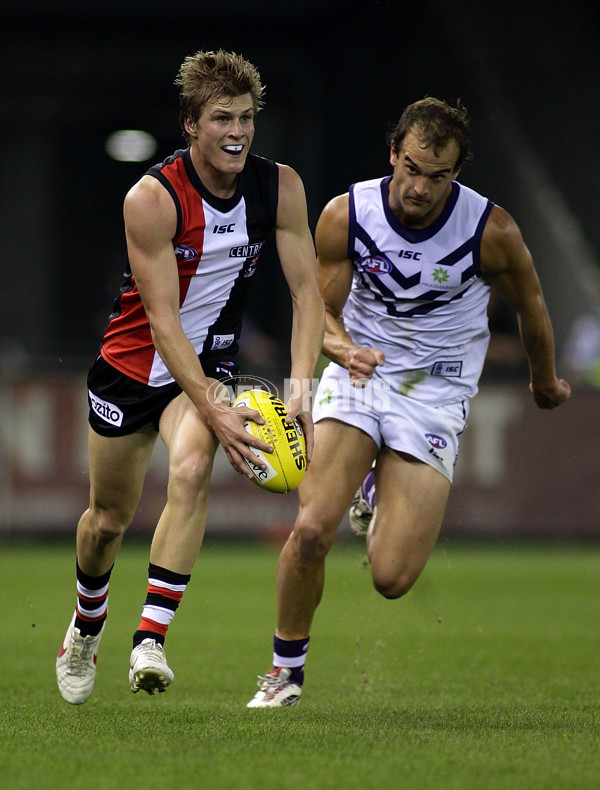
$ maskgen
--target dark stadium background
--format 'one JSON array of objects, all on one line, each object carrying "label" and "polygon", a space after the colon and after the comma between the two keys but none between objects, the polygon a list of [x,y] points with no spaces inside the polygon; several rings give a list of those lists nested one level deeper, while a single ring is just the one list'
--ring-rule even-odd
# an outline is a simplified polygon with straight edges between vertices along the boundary
[{"label": "dark stadium background", "polygon": [[[574,382],[574,399],[555,414],[539,413],[530,402],[522,357],[514,351],[515,323],[500,307],[494,312],[495,343],[463,444],[458,477],[445,528],[459,534],[597,536],[600,515],[597,481],[600,397],[593,374],[600,349],[595,335],[600,319],[600,227],[597,217],[600,176],[600,6],[595,2],[500,2],[488,5],[472,0],[405,2],[234,0],[222,3],[103,0],[2,0],[0,7],[0,176],[0,441],[0,534],[71,531],[86,497],[84,376],[119,284],[124,258],[121,206],[126,190],[149,166],[182,145],[173,79],[183,58],[199,49],[232,48],[256,63],[267,85],[266,108],[258,117],[254,151],[294,166],[304,178],[312,227],[326,201],[354,181],[388,173],[385,133],[406,104],[429,93],[454,103],[459,96],[471,113],[475,159],[460,179],[510,210],[519,222],[535,257],[553,318],[561,371]],[[268,248],[248,313],[246,370],[277,378],[285,371],[290,305]],[[277,535],[289,528],[296,502],[248,488],[243,510],[227,496],[238,479],[218,464],[209,531]],[[157,153],[149,162],[121,163],[111,160],[104,149],[107,136],[117,129],[143,129],[157,138]],[[147,530],[162,500],[164,459],[156,458],[144,505],[133,529]],[[583,363],[572,350],[583,345],[589,350]]]}]

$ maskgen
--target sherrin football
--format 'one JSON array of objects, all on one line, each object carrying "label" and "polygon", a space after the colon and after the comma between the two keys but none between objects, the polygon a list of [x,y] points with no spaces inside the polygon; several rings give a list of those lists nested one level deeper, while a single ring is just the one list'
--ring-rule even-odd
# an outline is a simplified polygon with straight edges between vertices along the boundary
[{"label": "sherrin football", "polygon": [[288,423],[284,420],[288,410],[280,399],[263,390],[255,389],[242,392],[234,401],[234,407],[243,406],[256,410],[266,420],[262,426],[249,419],[245,421],[245,430],[274,447],[273,453],[266,453],[254,447],[250,448],[252,452],[268,464],[264,470],[244,458],[246,464],[253,474],[253,482],[265,490],[276,493],[287,493],[293,491],[300,483],[306,469],[306,444],[301,425],[297,419],[292,423]]}]

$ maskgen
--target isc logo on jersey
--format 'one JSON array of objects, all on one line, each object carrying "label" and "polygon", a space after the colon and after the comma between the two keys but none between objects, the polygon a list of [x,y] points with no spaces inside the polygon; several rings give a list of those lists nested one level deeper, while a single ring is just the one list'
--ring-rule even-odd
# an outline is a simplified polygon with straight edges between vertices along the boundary
[{"label": "isc logo on jersey", "polygon": [[288,410],[280,399],[263,390],[257,389],[242,392],[234,401],[234,407],[243,406],[258,411],[265,421],[262,426],[250,420],[245,420],[245,430],[273,447],[273,453],[265,453],[255,448],[251,448],[253,453],[266,463],[266,469],[262,469],[257,465],[245,460],[246,464],[253,474],[253,482],[265,490],[276,493],[287,493],[296,489],[303,477],[306,469],[306,444],[301,425],[297,420],[291,423],[285,421]]}]

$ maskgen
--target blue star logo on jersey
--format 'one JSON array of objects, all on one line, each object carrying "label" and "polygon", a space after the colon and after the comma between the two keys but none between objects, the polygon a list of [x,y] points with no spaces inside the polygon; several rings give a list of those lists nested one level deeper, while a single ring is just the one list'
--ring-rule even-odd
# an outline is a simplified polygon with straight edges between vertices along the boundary
[{"label": "blue star logo on jersey", "polygon": [[446,282],[449,278],[449,274],[447,270],[440,266],[433,270],[432,275],[435,282],[442,284]]}]

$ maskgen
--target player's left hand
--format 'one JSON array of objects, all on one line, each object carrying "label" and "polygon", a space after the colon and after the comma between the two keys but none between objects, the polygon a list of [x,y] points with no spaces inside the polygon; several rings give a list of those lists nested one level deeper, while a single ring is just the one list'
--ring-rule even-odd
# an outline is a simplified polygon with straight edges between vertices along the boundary
[{"label": "player's left hand", "polygon": [[555,377],[554,381],[551,386],[534,386],[533,382],[530,383],[530,388],[535,402],[538,407],[544,409],[552,409],[564,403],[571,396],[571,390],[570,386],[566,380]]}]

